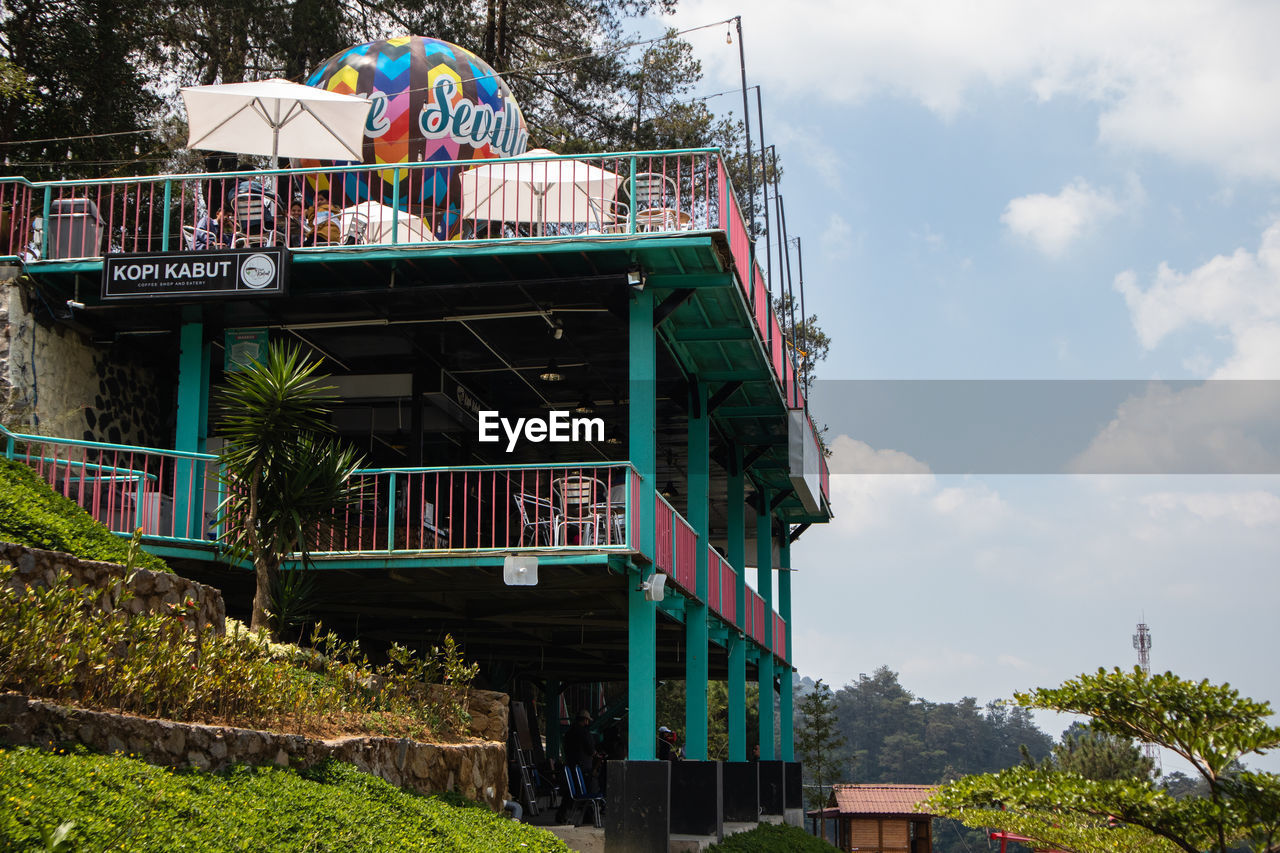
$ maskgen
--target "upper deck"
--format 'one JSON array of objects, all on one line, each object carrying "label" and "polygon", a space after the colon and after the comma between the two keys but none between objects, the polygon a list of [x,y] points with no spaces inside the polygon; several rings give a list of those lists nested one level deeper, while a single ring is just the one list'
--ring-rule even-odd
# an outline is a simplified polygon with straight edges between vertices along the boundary
[{"label": "upper deck", "polygon": [[[68,307],[69,321],[102,341],[174,331],[197,298],[118,301],[102,298],[104,258],[129,254],[164,257],[200,256],[199,227],[220,199],[230,209],[236,188],[255,182],[263,197],[315,199],[318,191],[362,200],[330,212],[337,223],[321,240],[306,234],[299,220],[282,214],[272,226],[247,220],[237,226],[241,244],[285,246],[291,278],[287,297],[214,301],[212,308],[223,328],[272,327],[303,338],[355,376],[408,374],[369,346],[377,326],[390,334],[401,324],[435,324],[459,382],[498,395],[498,384],[480,378],[489,367],[465,356],[473,349],[509,369],[528,406],[575,408],[579,396],[626,407],[616,387],[625,375],[625,357],[609,359],[611,331],[588,313],[608,309],[618,284],[631,276],[656,292],[658,332],[671,359],[664,372],[711,385],[716,419],[725,441],[740,443],[779,499],[778,516],[800,523],[829,517],[826,461],[819,454],[806,501],[798,497],[787,451],[798,428],[817,447],[790,345],[784,335],[718,149],[484,161],[488,184],[474,163],[434,163],[81,180],[33,184],[21,179],[0,179],[0,203],[11,215],[0,223],[0,248]],[[575,399],[559,401],[528,391],[527,373],[547,363],[546,348],[522,326],[503,353],[494,343],[516,316],[540,318],[558,341],[566,328],[583,363],[595,362],[593,378],[569,390]],[[406,203],[419,187],[446,180],[458,166],[470,166],[456,180],[456,198],[429,209]],[[684,467],[678,451],[667,456],[667,475]],[[518,363],[511,351],[528,352],[528,363]],[[358,342],[351,329],[367,330]]]}]

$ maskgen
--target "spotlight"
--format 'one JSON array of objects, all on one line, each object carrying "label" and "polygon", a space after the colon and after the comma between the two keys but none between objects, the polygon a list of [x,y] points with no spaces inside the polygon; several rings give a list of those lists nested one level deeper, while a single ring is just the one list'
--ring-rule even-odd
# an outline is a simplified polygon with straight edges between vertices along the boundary
[{"label": "spotlight", "polygon": [[584,393],[581,399],[573,411],[577,414],[584,415],[589,415],[595,413],[595,406],[588,393]]},{"label": "spotlight", "polygon": [[556,359],[552,356],[543,372],[539,374],[539,378],[545,382],[559,382],[564,380],[564,376],[559,371]]},{"label": "spotlight", "polygon": [[552,334],[554,340],[560,340],[564,334],[564,330],[562,322],[557,319],[553,325]]},{"label": "spotlight", "polygon": [[667,576],[660,572],[655,572],[649,580],[643,581],[638,589],[643,591],[645,600],[655,602],[662,601],[665,596],[665,587]]},{"label": "spotlight", "polygon": [[642,270],[637,266],[627,271],[627,282],[630,287],[637,291],[643,291],[646,279]]},{"label": "spotlight", "polygon": [[84,310],[86,306],[82,303],[71,299],[66,300],[66,305],[68,309],[79,310]]}]

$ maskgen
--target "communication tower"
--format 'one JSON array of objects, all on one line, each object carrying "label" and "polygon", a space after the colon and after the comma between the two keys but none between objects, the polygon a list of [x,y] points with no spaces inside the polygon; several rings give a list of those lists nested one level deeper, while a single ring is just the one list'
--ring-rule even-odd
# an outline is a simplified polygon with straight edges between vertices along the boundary
[{"label": "communication tower", "polygon": [[[1138,653],[1139,666],[1145,674],[1150,675],[1150,650],[1152,646],[1151,634],[1145,621],[1137,624],[1137,630],[1132,639],[1134,648]],[[1153,762],[1153,767],[1160,768],[1160,759],[1158,749],[1154,744],[1147,743],[1143,745],[1144,755]]]}]

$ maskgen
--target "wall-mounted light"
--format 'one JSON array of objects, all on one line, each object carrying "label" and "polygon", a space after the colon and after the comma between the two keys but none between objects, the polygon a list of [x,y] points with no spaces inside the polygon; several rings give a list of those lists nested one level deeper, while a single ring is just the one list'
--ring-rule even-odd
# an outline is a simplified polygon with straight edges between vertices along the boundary
[{"label": "wall-mounted light", "polygon": [[645,600],[655,602],[662,601],[665,596],[665,587],[667,576],[660,572],[656,572],[647,580],[642,582],[638,589],[643,591]]},{"label": "wall-mounted light", "polygon": [[646,283],[646,279],[642,269],[638,266],[634,266],[627,271],[627,283],[633,290],[642,291]]},{"label": "wall-mounted light", "polygon": [[504,558],[503,579],[505,584],[511,586],[532,586],[538,584],[538,558],[534,556],[521,556],[509,555]]}]

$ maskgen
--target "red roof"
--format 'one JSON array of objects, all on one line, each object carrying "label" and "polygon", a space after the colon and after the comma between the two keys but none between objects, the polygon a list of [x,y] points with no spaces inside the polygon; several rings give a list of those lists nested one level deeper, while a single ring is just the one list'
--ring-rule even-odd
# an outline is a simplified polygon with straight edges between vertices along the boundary
[{"label": "red roof", "polygon": [[894,784],[838,784],[833,787],[832,795],[841,815],[856,814],[897,815],[928,814],[918,809],[919,804],[928,798],[937,790],[937,786]]}]

